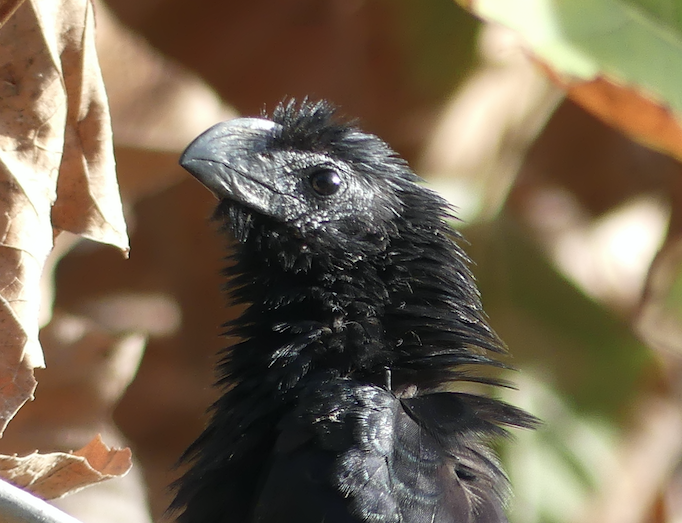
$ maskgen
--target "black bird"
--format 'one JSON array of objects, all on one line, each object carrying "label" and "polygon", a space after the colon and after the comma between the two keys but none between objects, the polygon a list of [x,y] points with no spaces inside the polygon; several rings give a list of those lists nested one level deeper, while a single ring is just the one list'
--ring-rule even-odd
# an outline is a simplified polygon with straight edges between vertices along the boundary
[{"label": "black bird", "polygon": [[385,142],[336,117],[330,104],[292,101],[278,106],[271,118],[243,118],[220,123],[199,136],[185,151],[179,163],[220,199],[216,213],[237,242],[228,272],[233,302],[247,305],[242,315],[229,326],[229,333],[241,340],[226,351],[218,370],[224,394],[213,406],[211,422],[184,456],[193,465],[180,481],[173,507],[184,510],[178,519],[184,523],[352,523],[486,523],[507,521],[503,511],[508,482],[487,442],[491,437],[507,434],[503,426],[532,427],[536,419],[520,410],[489,397],[453,391],[459,381],[503,384],[476,371],[485,366],[503,366],[493,356],[506,350],[487,322],[467,259],[447,221],[453,217],[445,201],[418,183],[419,179]]}]

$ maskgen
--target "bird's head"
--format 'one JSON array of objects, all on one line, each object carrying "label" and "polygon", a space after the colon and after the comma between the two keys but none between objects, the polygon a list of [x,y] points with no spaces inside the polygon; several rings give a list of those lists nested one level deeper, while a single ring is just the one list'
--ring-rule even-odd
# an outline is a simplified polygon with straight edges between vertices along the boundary
[{"label": "bird's head", "polygon": [[287,234],[306,242],[321,243],[318,247],[342,248],[350,241],[355,247],[362,243],[367,247],[386,244],[386,240],[395,230],[394,221],[404,210],[401,195],[415,185],[416,177],[402,160],[378,137],[362,132],[351,124],[335,121],[333,108],[325,102],[312,103],[305,101],[299,105],[291,101],[279,106],[270,118],[241,118],[217,124],[198,137],[186,150],[180,160],[181,165],[212,191],[215,196],[232,207],[232,229],[239,241],[246,241],[254,224],[265,219],[271,228],[287,228]]},{"label": "bird's head", "polygon": [[[218,215],[226,219],[240,245],[227,273],[235,277],[232,296],[237,302],[266,304],[253,310],[260,323],[264,314],[289,314],[283,304],[326,325],[338,338],[338,353],[351,354],[350,368],[382,369],[393,362],[396,354],[403,354],[405,374],[422,369],[421,382],[437,383],[453,378],[448,366],[495,362],[479,354],[483,349],[504,353],[504,345],[488,326],[466,255],[456,242],[458,236],[447,220],[452,217],[446,201],[424,186],[401,158],[382,140],[334,117],[334,109],[325,102],[297,104],[293,101],[279,106],[270,117],[237,119],[217,124],[196,139],[182,155],[180,163],[219,198]],[[289,336],[309,336],[306,326],[282,332]]]}]

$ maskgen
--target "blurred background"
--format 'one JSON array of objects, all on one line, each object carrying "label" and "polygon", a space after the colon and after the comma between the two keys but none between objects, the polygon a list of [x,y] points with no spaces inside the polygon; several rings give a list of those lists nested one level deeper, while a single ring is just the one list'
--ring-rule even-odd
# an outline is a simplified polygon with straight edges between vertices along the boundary
[{"label": "blurred background", "polygon": [[220,293],[225,248],[209,219],[214,203],[211,195],[177,166],[178,155],[190,140],[215,122],[238,115],[255,115],[289,96],[329,99],[367,130],[382,137],[459,210],[460,223],[492,325],[510,347],[518,390],[504,391],[505,398],[545,420],[539,431],[519,433],[499,447],[516,492],[509,508],[511,523],[637,523],[682,522],[682,413],[680,391],[682,336],[682,242],[682,169],[678,161],[636,143],[569,101],[528,56],[518,35],[500,26],[482,23],[451,0],[194,0],[112,0],[96,4],[99,57],[110,100],[119,179],[131,240],[131,258],[125,261],[116,249],[86,241],[60,238],[55,274],[55,316],[41,337],[49,370],[38,371],[37,401],[24,407],[10,427],[4,444],[16,449],[74,448],[100,430],[108,443],[130,444],[137,462],[133,474],[88,489],[56,502],[86,523],[168,521],[169,485],[180,473],[175,461],[203,427],[206,409],[215,398],[213,366],[222,343],[219,326],[234,314]]}]

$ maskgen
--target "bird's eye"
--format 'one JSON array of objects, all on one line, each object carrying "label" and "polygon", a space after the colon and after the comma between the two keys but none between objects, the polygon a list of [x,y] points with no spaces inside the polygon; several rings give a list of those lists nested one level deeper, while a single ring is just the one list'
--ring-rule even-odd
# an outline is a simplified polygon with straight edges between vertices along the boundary
[{"label": "bird's eye", "polygon": [[467,482],[472,482],[476,480],[476,476],[472,471],[465,467],[459,465],[455,467],[454,471],[460,480]]},{"label": "bird's eye", "polygon": [[324,196],[329,196],[335,194],[341,186],[342,180],[338,173],[334,170],[330,169],[323,169],[313,172],[309,177],[310,185],[317,194]]}]

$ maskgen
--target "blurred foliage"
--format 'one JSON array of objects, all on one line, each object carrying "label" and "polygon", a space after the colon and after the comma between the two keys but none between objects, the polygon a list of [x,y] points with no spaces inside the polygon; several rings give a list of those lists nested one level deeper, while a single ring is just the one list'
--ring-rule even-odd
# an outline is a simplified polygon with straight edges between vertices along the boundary
[{"label": "blurred foliage", "polygon": [[674,276],[667,295],[664,300],[664,306],[672,313],[674,317],[682,317],[682,268],[678,267],[679,271]]},{"label": "blurred foliage", "polygon": [[578,0],[565,1],[544,0],[458,0],[485,19],[510,27],[522,35],[533,55],[560,81],[568,88],[568,93],[595,114],[641,140],[682,158],[682,23],[682,5],[676,0]]},{"label": "blurred foliage", "polygon": [[[510,513],[511,520],[527,523],[557,523],[576,520],[593,494],[607,481],[618,437],[613,425],[597,417],[581,415],[539,377],[531,373],[522,379],[521,386],[524,391],[519,403],[530,410],[543,413],[544,424],[535,431],[517,434],[510,445],[503,447],[502,452],[514,490],[514,497]],[[519,398],[511,394],[511,398],[519,402]]]},{"label": "blurred foliage", "polygon": [[411,0],[390,0],[396,10],[401,38],[399,44],[404,50],[410,79],[426,98],[442,97],[452,92],[453,87],[459,84],[470,71],[476,61],[476,38],[481,22],[476,18],[458,7],[450,0],[432,0],[428,2],[415,2]]},{"label": "blurred foliage", "polygon": [[464,233],[472,245],[468,250],[478,263],[474,268],[486,309],[496,330],[512,349],[513,364],[532,371],[554,387],[571,404],[572,408],[584,415],[605,417],[613,422],[620,421],[645,383],[648,374],[654,371],[654,360],[650,351],[637,339],[624,321],[588,297],[562,276],[512,216],[503,212],[495,221],[466,228]]}]

